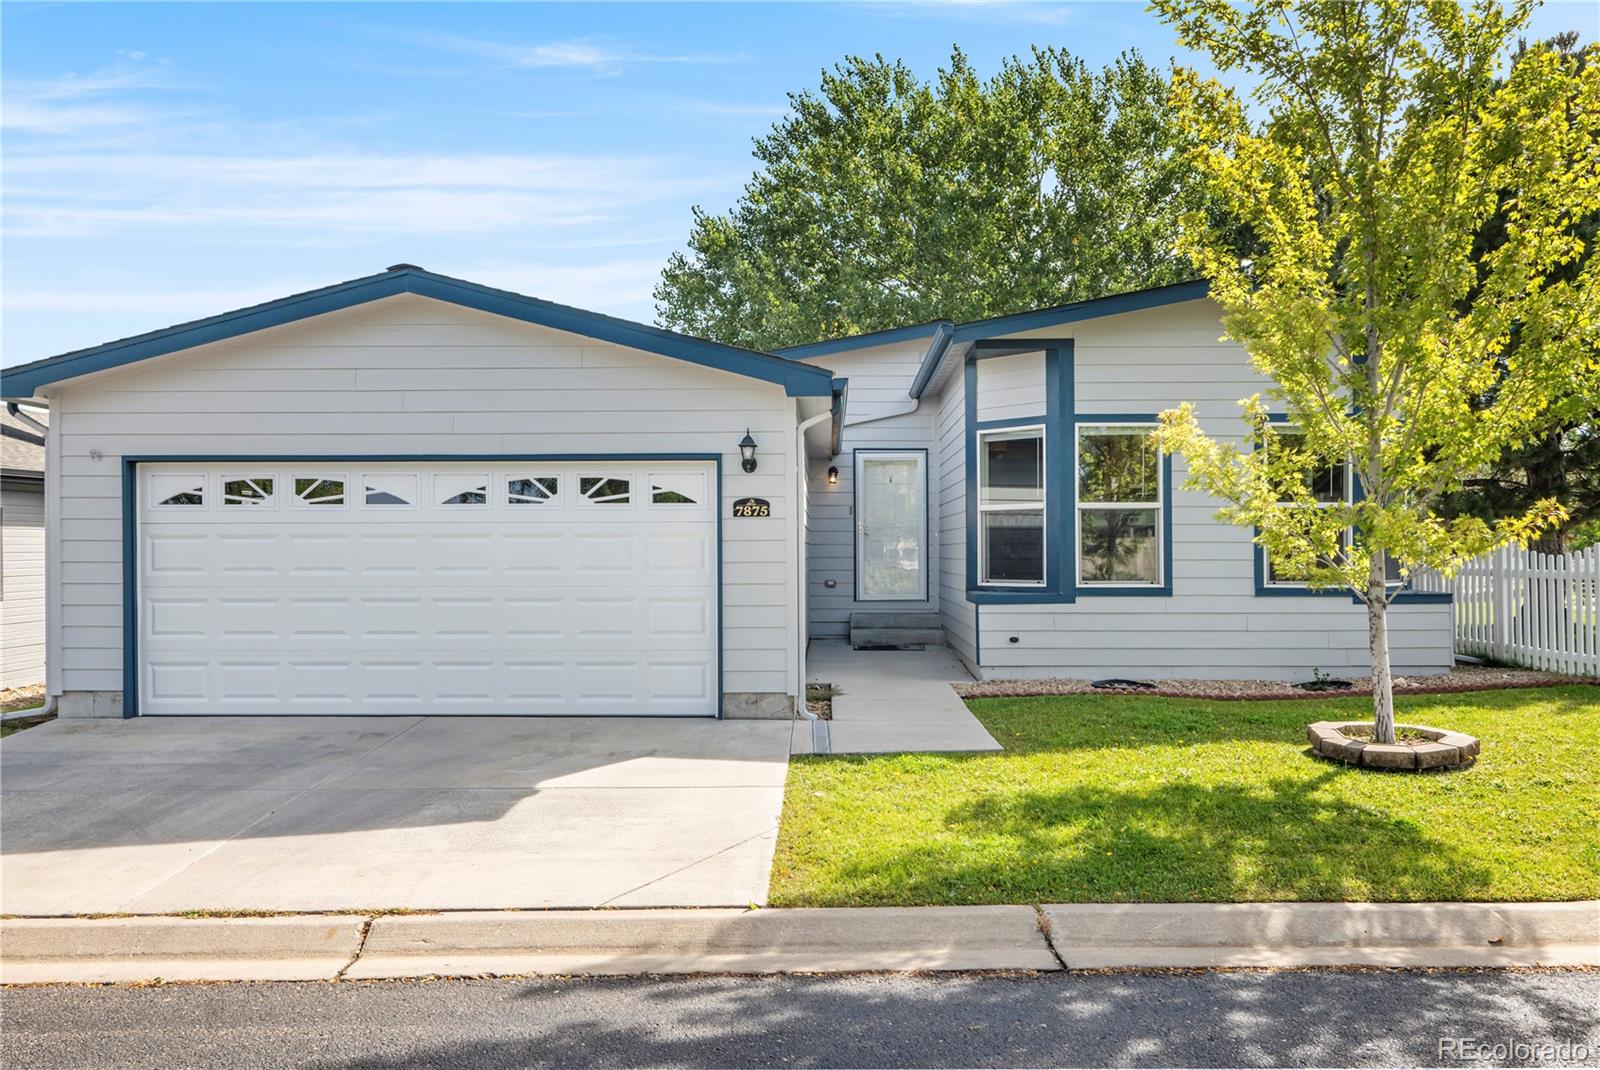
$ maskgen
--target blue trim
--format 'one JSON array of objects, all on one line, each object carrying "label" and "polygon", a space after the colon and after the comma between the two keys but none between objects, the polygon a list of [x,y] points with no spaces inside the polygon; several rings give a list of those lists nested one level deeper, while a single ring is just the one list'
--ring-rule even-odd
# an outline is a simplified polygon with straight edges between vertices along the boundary
[{"label": "blue trim", "polygon": [[928,349],[924,355],[909,392],[909,396],[914,399],[920,399],[937,371],[953,341],[954,335],[954,325],[949,323],[941,323],[936,331]]},{"label": "blue trim", "polygon": [[[1077,563],[1074,559],[1075,590],[1077,597],[1171,597],[1173,593],[1173,498],[1172,455],[1163,452],[1161,465],[1162,497],[1161,514],[1163,563],[1162,570],[1163,581],[1160,585],[1126,586],[1085,584],[1076,581]],[[1072,507],[1077,511],[1077,478],[1076,450],[1079,424],[1149,424],[1154,428],[1160,421],[1157,413],[1075,413],[1072,417],[1072,443],[1074,452]],[[1078,519],[1075,514],[1072,527],[1076,530]]]},{"label": "blue trim", "polygon": [[842,429],[848,406],[848,378],[834,378],[833,383],[833,392],[831,409],[830,459],[837,457],[841,449]]},{"label": "blue trim", "polygon": [[918,338],[954,326],[948,321],[939,320],[898,328],[891,328],[877,331],[773,349],[772,353],[793,360],[804,360],[812,357],[878,346]]},{"label": "blue trim", "polygon": [[[931,499],[932,495],[932,475],[929,449],[917,447],[854,447],[851,452],[852,511],[851,515],[852,551],[852,602],[864,605],[929,603],[935,579],[930,571],[928,555],[932,538]],[[860,487],[858,455],[862,453],[921,453],[924,465],[924,543],[922,547],[924,594],[921,599],[881,599],[863,600],[860,595],[859,546],[857,540],[857,522],[860,517]]]},{"label": "blue trim", "polygon": [[1209,284],[1202,280],[1100,297],[1045,309],[963,323],[955,326],[954,341],[960,342],[991,338],[1023,331],[1053,327],[1089,319],[1158,307],[1202,298],[1208,293]]},{"label": "blue trim", "polygon": [[[1035,417],[979,422],[977,418],[977,361],[1020,351],[1006,343],[975,345],[965,362],[967,533],[966,598],[975,605],[1068,604],[1076,600],[1065,563],[1074,559],[1075,541],[1073,526],[1065,523],[1065,504],[1058,488],[1060,472],[1070,470],[1071,452],[1067,431],[1074,405],[1073,340],[1069,339],[1037,339],[1019,352],[1044,351],[1046,385],[1045,412]],[[977,440],[980,432],[1010,427],[1044,425],[1046,446],[1045,520],[1046,526],[1046,573],[1043,587],[1013,587],[980,585],[978,581],[978,485]]]},{"label": "blue trim", "polygon": [[717,684],[714,717],[722,720],[725,697],[725,618],[723,486],[723,456],[716,453],[596,454],[461,454],[237,455],[188,454],[124,456],[122,478],[123,717],[139,716],[137,484],[137,465],[148,463],[305,463],[552,462],[613,462],[688,461],[711,462],[715,465],[715,507],[717,542]]},{"label": "blue trim", "polygon": [[223,340],[401,294],[414,294],[782,385],[788,396],[831,396],[833,374],[826,369],[509,292],[405,266],[385,272],[91,348],[75,351],[5,370],[5,396],[29,398],[42,386]]}]

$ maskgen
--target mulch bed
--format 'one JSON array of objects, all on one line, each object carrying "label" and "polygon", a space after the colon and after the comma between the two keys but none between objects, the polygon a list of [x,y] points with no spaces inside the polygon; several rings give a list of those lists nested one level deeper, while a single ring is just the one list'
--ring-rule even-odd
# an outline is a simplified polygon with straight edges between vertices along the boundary
[{"label": "mulch bed", "polygon": [[8,713],[42,705],[45,699],[45,685],[38,684],[0,690],[0,713]]},{"label": "mulch bed", "polygon": [[[1017,697],[1090,694],[1105,695],[1135,695],[1225,700],[1266,700],[1323,699],[1345,695],[1370,695],[1370,681],[1363,677],[1352,679],[1349,689],[1312,691],[1301,689],[1283,681],[1249,680],[1164,679],[1147,681],[1154,687],[1137,689],[1093,688],[1091,680],[1066,678],[985,681],[953,685],[962,698]],[[1394,691],[1398,694],[1448,693],[1583,684],[1600,687],[1597,679],[1531,670],[1462,666],[1448,673],[1394,678]]]}]

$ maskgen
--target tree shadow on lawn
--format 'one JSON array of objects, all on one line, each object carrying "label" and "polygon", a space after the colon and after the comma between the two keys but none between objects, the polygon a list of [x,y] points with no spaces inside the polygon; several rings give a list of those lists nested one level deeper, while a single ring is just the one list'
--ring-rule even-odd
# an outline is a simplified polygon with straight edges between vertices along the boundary
[{"label": "tree shadow on lawn", "polygon": [[991,793],[950,808],[942,816],[946,837],[925,837],[915,844],[867,854],[832,873],[833,896],[860,903],[1127,902],[1298,900],[1468,900],[1485,898],[1491,883],[1490,870],[1448,841],[1430,835],[1418,822],[1318,792],[1342,771],[1331,770],[1310,778],[1277,778],[1247,787],[1164,783],[1153,787],[1081,786],[1063,790]]},{"label": "tree shadow on lawn", "polygon": [[[1007,751],[1088,750],[1225,741],[1298,742],[1304,739],[1305,726],[1320,720],[1365,721],[1372,719],[1371,699],[1366,696],[1327,697],[1305,700],[1225,700],[1116,695],[1070,695],[967,699],[969,707]],[[1396,696],[1397,720],[1483,735],[1486,743],[1516,731],[1518,715],[1538,716],[1540,732],[1549,732],[1548,718],[1600,714],[1600,687],[1576,685],[1564,687]]]}]

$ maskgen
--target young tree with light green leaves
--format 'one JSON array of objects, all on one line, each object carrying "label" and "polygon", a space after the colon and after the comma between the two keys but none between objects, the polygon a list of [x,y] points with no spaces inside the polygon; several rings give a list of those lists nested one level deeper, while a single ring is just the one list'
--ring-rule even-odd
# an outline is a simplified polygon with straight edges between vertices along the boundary
[{"label": "young tree with light green leaves", "polygon": [[[1254,81],[1255,116],[1235,92],[1188,70],[1175,73],[1173,100],[1198,145],[1191,158],[1230,227],[1191,213],[1179,244],[1209,280],[1227,331],[1274,387],[1241,403],[1248,431],[1243,447],[1207,436],[1188,405],[1164,414],[1159,439],[1188,462],[1188,485],[1226,501],[1222,519],[1255,527],[1273,567],[1316,588],[1347,587],[1367,607],[1376,741],[1394,742],[1387,612],[1411,571],[1424,566],[1446,572],[1506,541],[1524,542],[1563,516],[1562,503],[1548,499],[1496,522],[1439,512],[1440,498],[1508,449],[1560,425],[1600,397],[1600,257],[1589,256],[1579,224],[1600,206],[1600,66],[1550,49],[1534,49],[1507,70],[1514,37],[1526,23],[1531,3],[1481,0],[1466,8],[1451,0],[1261,0],[1244,7],[1221,0],[1155,0],[1154,8],[1223,72],[1240,72]],[[1473,240],[1497,211],[1505,217],[1505,241],[1486,254]],[[1355,494],[1328,493],[1328,472],[1349,464]]]}]

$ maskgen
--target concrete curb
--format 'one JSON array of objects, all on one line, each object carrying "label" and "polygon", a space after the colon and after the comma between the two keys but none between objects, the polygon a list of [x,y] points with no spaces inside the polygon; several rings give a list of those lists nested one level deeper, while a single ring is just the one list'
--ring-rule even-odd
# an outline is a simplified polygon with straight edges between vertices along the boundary
[{"label": "concrete curb", "polygon": [[1504,966],[1600,966],[1600,900],[1562,903],[1434,903],[1084,904],[1043,906],[1051,944],[1067,968],[1369,965],[1423,967]]},{"label": "concrete curb", "polygon": [[308,980],[333,978],[358,955],[366,919],[358,916],[298,915],[294,916],[227,918],[140,917],[96,919],[7,919],[0,922],[0,983],[182,981],[246,980]]},{"label": "concrete curb", "polygon": [[1108,904],[844,909],[725,909],[465,912],[422,915],[304,915],[234,918],[0,918],[0,984],[352,979],[511,974],[745,973],[1089,969],[1093,968],[1370,966],[1430,967],[1600,966],[1600,901],[1519,904],[1423,903]]},{"label": "concrete curb", "polygon": [[435,974],[525,973],[604,974],[735,972],[744,973],[878,971],[1053,970],[1060,966],[1040,932],[1034,908],[1019,906],[850,909],[746,910],[731,909],[521,913],[490,912],[377,918],[362,955],[345,976],[352,978],[386,978]]}]

